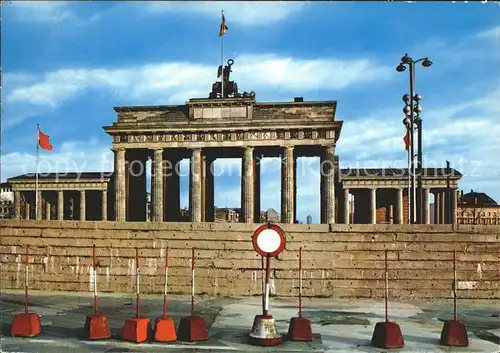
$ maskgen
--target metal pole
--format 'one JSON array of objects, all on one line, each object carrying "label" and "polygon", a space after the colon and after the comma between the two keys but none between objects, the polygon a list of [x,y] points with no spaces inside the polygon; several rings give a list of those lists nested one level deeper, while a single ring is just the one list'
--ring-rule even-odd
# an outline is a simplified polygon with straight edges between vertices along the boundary
[{"label": "metal pole", "polygon": [[453,289],[454,309],[454,321],[457,321],[457,304],[456,285],[456,249],[454,249],[453,252]]},{"label": "metal pole", "polygon": [[193,246],[192,251],[192,281],[191,285],[192,289],[191,298],[191,316],[194,316],[194,310],[195,306],[194,302],[195,288],[195,249]]},{"label": "metal pole", "polygon": [[38,184],[39,164],[39,136],[40,138],[39,129],[39,124],[37,124],[37,137],[36,156],[36,173],[35,192],[35,220],[39,219],[38,218],[38,204],[40,200],[39,201],[38,192]]},{"label": "metal pole", "polygon": [[139,263],[139,251],[137,247],[136,248],[136,318],[139,318],[139,313],[140,315],[139,308],[139,286],[140,282]]},{"label": "metal pole", "polygon": [[262,310],[263,314],[265,310],[265,284],[266,280],[265,277],[266,275],[264,261],[264,257],[261,257],[261,275],[262,279],[261,283],[262,297]]},{"label": "metal pole", "polygon": [[[223,43],[224,33],[221,33],[221,67],[222,71],[221,80],[221,98],[224,98],[224,48]],[[221,12],[221,18],[224,18],[224,14],[222,9]],[[221,27],[223,25],[222,21],[221,23]]]},{"label": "metal pole", "polygon": [[98,306],[97,305],[97,283],[96,276],[97,278],[96,263],[96,248],[94,243],[93,248],[93,271],[94,279],[93,277],[94,287],[94,315],[97,315]]},{"label": "metal pole", "polygon": [[[408,153],[408,200],[408,221],[407,219],[408,224],[412,224],[411,218],[412,213],[411,206],[412,202],[411,197],[412,184],[411,183],[411,150],[409,150]],[[410,140],[410,144],[411,146],[411,142]],[[412,128],[407,128],[410,129]]]},{"label": "metal pole", "polygon": [[450,162],[446,160],[446,167],[447,183],[445,197],[445,201],[444,206],[445,204],[446,209],[444,213],[445,215],[445,219],[443,220],[443,224],[451,224],[451,205],[450,200],[451,202],[450,181]]},{"label": "metal pole", "polygon": [[268,315],[269,305],[269,300],[270,280],[270,257],[271,256],[267,255],[266,260],[266,275],[265,294],[265,304],[264,309],[263,316],[267,316]]},{"label": "metal pole", "polygon": [[26,314],[28,314],[28,291],[29,271],[29,245],[26,245],[25,267],[25,313]]},{"label": "metal pole", "polygon": [[388,319],[388,250],[385,250],[385,318],[386,322],[390,321]]},{"label": "metal pole", "polygon": [[417,161],[417,165],[418,169],[417,173],[418,177],[417,190],[417,196],[418,224],[424,224],[425,222],[424,218],[423,191],[423,168],[422,163],[423,165],[422,157],[423,159],[422,152],[422,120],[417,112],[417,117],[416,121],[418,133],[418,140]]},{"label": "metal pole", "polygon": [[415,144],[414,136],[415,138],[414,129],[414,84],[414,63],[412,59],[409,64],[410,84],[410,118],[411,122],[410,141],[411,139],[410,151],[411,159],[410,157],[411,177],[411,216],[411,224],[416,224],[416,200],[415,196],[416,192],[415,187],[415,166],[414,162],[415,154],[414,148]]},{"label": "metal pole", "polygon": [[299,317],[302,317],[302,247],[300,247],[299,252]]},{"label": "metal pole", "polygon": [[168,276],[168,246],[165,251],[165,276],[164,293],[163,312],[163,319],[167,318],[166,317],[167,298],[167,294]]}]

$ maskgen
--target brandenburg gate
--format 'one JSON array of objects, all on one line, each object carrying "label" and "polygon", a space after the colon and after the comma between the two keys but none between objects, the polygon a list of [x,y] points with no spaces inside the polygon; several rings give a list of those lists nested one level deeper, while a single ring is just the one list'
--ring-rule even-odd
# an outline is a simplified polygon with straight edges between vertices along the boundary
[{"label": "brandenburg gate", "polygon": [[152,159],[151,176],[152,221],[178,221],[180,207],[179,160],[190,157],[189,197],[191,222],[214,222],[214,187],[213,164],[216,158],[242,158],[242,219],[246,222],[260,222],[260,160],[265,157],[281,157],[281,215],[283,223],[294,223],[296,215],[296,159],[302,156],[321,156],[323,163],[321,213],[325,223],[335,223],[335,143],[339,136],[342,122],[334,120],[336,102],[303,102],[298,99],[290,103],[256,103],[253,96],[245,97],[210,99],[192,99],[184,106],[124,107],[115,108],[119,119],[111,126],[105,127],[105,131],[112,136],[115,159],[115,217],[117,221],[144,220],[145,214],[146,175],[144,165],[148,158]]}]

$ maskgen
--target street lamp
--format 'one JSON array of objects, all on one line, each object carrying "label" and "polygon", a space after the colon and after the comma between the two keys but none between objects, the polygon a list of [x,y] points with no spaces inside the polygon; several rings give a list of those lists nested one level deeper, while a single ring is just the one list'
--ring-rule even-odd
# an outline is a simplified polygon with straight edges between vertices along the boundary
[{"label": "street lamp", "polygon": [[[426,57],[414,60],[406,53],[401,59],[400,64],[396,67],[396,71],[401,72],[405,71],[407,66],[409,67],[410,85],[410,93],[403,96],[403,100],[405,103],[404,111],[406,118],[402,121],[409,127],[410,135],[410,150],[409,167],[408,172],[411,177],[409,177],[410,191],[409,195],[410,201],[410,224],[417,223],[417,218],[420,224],[424,223],[423,200],[422,180],[423,176],[422,165],[422,121],[420,114],[422,110],[420,104],[422,98],[419,94],[414,95],[415,67],[417,63],[421,62],[423,67],[429,67],[434,63]],[[418,135],[417,163],[418,169],[418,189],[416,190],[415,180],[414,147],[414,124]]]}]

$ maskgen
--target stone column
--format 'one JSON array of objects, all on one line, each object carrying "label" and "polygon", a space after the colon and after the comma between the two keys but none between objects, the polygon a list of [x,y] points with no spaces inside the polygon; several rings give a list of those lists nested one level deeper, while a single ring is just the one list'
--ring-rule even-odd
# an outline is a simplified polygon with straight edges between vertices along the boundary
[{"label": "stone column", "polygon": [[163,222],[163,202],[164,204],[163,195],[163,149],[155,149],[153,153],[152,170],[152,182],[151,186],[152,206],[152,215],[151,220],[154,222]]},{"label": "stone column", "polygon": [[201,222],[206,222],[206,185],[207,163],[207,158],[205,154],[206,153],[202,153],[201,158],[200,177],[201,175],[201,200],[200,204],[201,212]]},{"label": "stone column", "polygon": [[403,224],[404,216],[403,211],[404,213],[403,202],[403,190],[402,188],[398,188],[397,191],[397,224]]},{"label": "stone column", "polygon": [[80,190],[80,220],[85,221],[86,219],[86,194],[85,190]]},{"label": "stone column", "polygon": [[293,218],[294,216],[293,222],[294,224],[297,220],[297,171],[297,156],[294,152],[293,161]]},{"label": "stone column", "polygon": [[260,216],[261,212],[260,203],[260,164],[262,160],[262,156],[261,155],[258,159],[254,154],[253,162],[254,166],[254,173],[253,171],[254,177],[254,223],[259,223],[261,222],[261,218]]},{"label": "stone column", "polygon": [[429,190],[428,188],[424,188],[423,190],[424,194],[423,193],[423,198],[422,203],[423,201],[424,217],[424,224],[430,224],[430,213],[429,194]]},{"label": "stone column", "polygon": [[441,206],[441,201],[440,192],[435,190],[434,193],[434,223],[437,224],[441,224],[441,210],[440,212]]},{"label": "stone column", "polygon": [[57,216],[57,219],[61,221],[62,220],[64,219],[64,197],[63,190],[58,190],[57,194],[58,194]]},{"label": "stone column", "polygon": [[456,223],[457,225],[457,204],[458,194],[457,196],[458,190],[452,189],[451,194],[451,224],[455,225]]},{"label": "stone column", "polygon": [[29,202],[25,202],[25,219],[28,220],[30,219],[31,207],[30,203]]},{"label": "stone column", "polygon": [[107,190],[102,190],[101,193],[101,202],[102,206],[101,209],[102,211],[101,218],[103,221],[107,221],[107,199]]},{"label": "stone column", "polygon": [[328,224],[335,223],[335,178],[334,155],[334,146],[325,146],[320,163],[322,185],[321,190],[322,196],[321,194],[322,202],[321,200],[322,210],[322,223]]},{"label": "stone column", "polygon": [[324,155],[322,152],[320,155],[320,222],[321,224],[325,224],[326,222],[325,218],[326,214],[325,212],[326,208],[326,202],[325,204],[326,199],[325,194],[326,196],[326,181],[325,183],[326,178],[324,174],[323,168],[324,164]]},{"label": "stone column", "polygon": [[293,199],[294,199],[293,192],[293,183],[294,185],[293,176],[293,147],[289,146],[283,147],[283,153],[281,161],[281,219],[282,223],[287,223],[292,224],[294,221],[293,208],[294,210]]},{"label": "stone column", "polygon": [[14,191],[14,218],[17,219],[21,219],[21,192],[19,191]]},{"label": "stone column", "polygon": [[49,200],[44,201],[46,202],[45,207],[45,218],[46,220],[50,220],[51,218],[51,204]]},{"label": "stone column", "polygon": [[447,198],[446,191],[442,191],[441,194],[441,199],[440,197],[441,204],[440,208],[441,214],[440,219],[441,217],[441,223],[443,224],[447,224],[447,211],[448,211],[446,206]]},{"label": "stone column", "polygon": [[346,188],[344,190],[344,222],[345,224],[349,224],[350,222],[350,207],[349,194],[349,190],[350,189]]},{"label": "stone column", "polygon": [[190,198],[191,202],[190,213],[191,222],[201,222],[201,149],[197,148],[192,150],[192,153],[190,167],[190,175],[191,187]]},{"label": "stone column", "polygon": [[114,169],[115,187],[115,204],[114,208],[115,214],[115,221],[122,222],[126,221],[126,198],[125,165],[125,149],[115,149],[115,165]]},{"label": "stone column", "polygon": [[376,224],[376,210],[377,212],[376,205],[376,188],[371,188],[370,191],[370,208],[371,220],[371,224]]},{"label": "stone column", "polygon": [[246,223],[252,223],[254,220],[254,167],[253,153],[254,147],[245,147],[242,162],[242,217],[242,221]]},{"label": "stone column", "polygon": [[37,190],[39,191],[35,191],[38,195],[38,197],[37,198],[35,194],[35,200],[36,206],[35,204],[36,210],[35,214],[36,216],[36,220],[40,220],[43,218],[42,211],[42,194],[41,190]]}]

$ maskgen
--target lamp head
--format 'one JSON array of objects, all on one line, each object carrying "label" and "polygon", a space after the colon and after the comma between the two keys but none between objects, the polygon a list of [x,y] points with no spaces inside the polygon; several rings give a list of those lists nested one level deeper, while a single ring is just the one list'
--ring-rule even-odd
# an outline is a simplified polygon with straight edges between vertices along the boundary
[{"label": "lamp head", "polygon": [[408,103],[410,99],[410,98],[409,94],[404,94],[402,97],[403,102]]},{"label": "lamp head", "polygon": [[404,64],[409,64],[411,60],[411,59],[406,52],[405,55],[401,58],[401,62]]},{"label": "lamp head", "polygon": [[411,107],[408,105],[406,105],[403,109],[403,111],[407,116],[411,114]]},{"label": "lamp head", "polygon": [[411,119],[408,117],[404,117],[402,121],[405,126],[408,127],[411,125]]},{"label": "lamp head", "polygon": [[423,68],[424,67],[428,67],[432,65],[433,64],[432,61],[431,61],[427,58],[426,57],[422,63]]},{"label": "lamp head", "polygon": [[414,99],[417,103],[421,101],[422,97],[421,95],[417,94],[414,96]]},{"label": "lamp head", "polygon": [[401,72],[405,71],[406,70],[406,66],[404,65],[402,64],[404,63],[401,63],[397,66],[396,71]]}]

